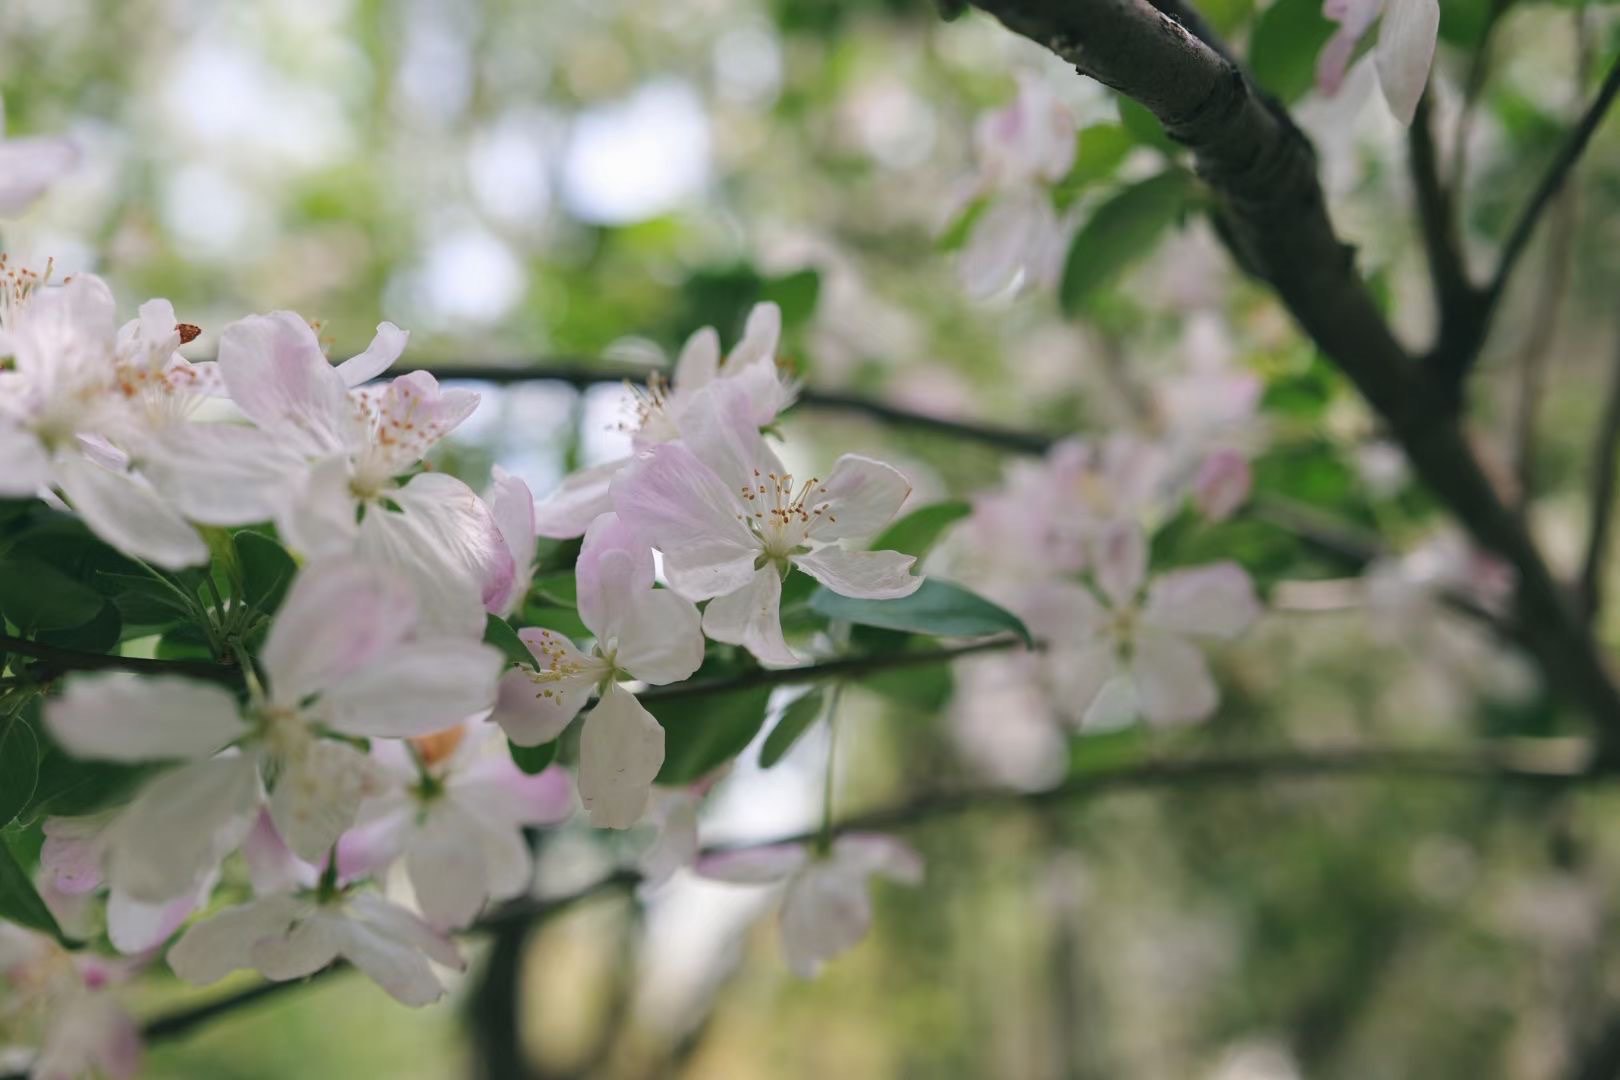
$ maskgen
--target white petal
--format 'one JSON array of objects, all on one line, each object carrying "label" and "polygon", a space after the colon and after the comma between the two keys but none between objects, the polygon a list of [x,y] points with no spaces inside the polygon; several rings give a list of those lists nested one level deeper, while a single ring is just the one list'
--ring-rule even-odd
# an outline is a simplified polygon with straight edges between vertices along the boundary
[{"label": "white petal", "polygon": [[292,499],[298,478],[306,471],[304,464],[287,452],[275,436],[261,429],[233,423],[182,423],[165,428],[142,450],[141,471],[177,510],[194,521],[218,525],[245,525],[272,520]]},{"label": "white petal", "polygon": [[1190,642],[1170,634],[1144,632],[1138,635],[1131,663],[1131,669],[1144,716],[1152,724],[1166,726],[1190,723],[1207,718],[1218,706],[1219,694],[1201,652]]},{"label": "white petal", "polygon": [[497,701],[490,719],[497,723],[514,744],[525,747],[541,745],[558,737],[584,706],[599,679],[597,673],[539,683],[527,670],[513,669],[503,675],[498,685]]},{"label": "white petal", "polygon": [[790,666],[799,661],[786,644],[780,621],[781,577],[773,565],[756,570],[746,587],[710,601],[703,614],[702,629],[715,641],[745,646],[761,663]]},{"label": "white petal", "polygon": [[76,757],[131,762],[210,756],[246,732],[234,695],[219,686],[171,676],[143,676],[130,673],[101,673],[72,677],[61,697],[46,703],[46,720],[53,738]]},{"label": "white petal", "polygon": [[402,354],[409,340],[409,333],[386,321],[378,325],[374,338],[365,351],[337,365],[336,370],[344,385],[351,388],[356,387],[373,379],[389,369]]},{"label": "white petal", "polygon": [[330,965],[339,955],[348,933],[347,921],[323,905],[316,907],[313,913],[293,923],[283,933],[267,935],[254,942],[249,952],[250,964],[272,981],[283,981],[305,977]]},{"label": "white petal", "polygon": [[654,561],[648,543],[616,514],[606,513],[593,521],[587,531],[575,566],[578,610],[582,621],[599,638],[614,637],[627,615],[629,598],[652,589],[654,582]]},{"label": "white petal", "polygon": [[736,491],[764,476],[784,474],[784,468],[760,435],[748,387],[732,379],[725,379],[711,384],[689,398],[680,416],[680,441],[718,476],[726,488]]},{"label": "white petal", "polygon": [[556,489],[537,505],[535,527],[538,535],[556,539],[568,539],[581,536],[596,517],[614,509],[609,484],[630,459],[624,458],[580,470],[568,475]]},{"label": "white petal", "polygon": [[453,806],[441,801],[427,810],[425,819],[415,831],[405,851],[405,864],[417,903],[430,925],[442,930],[465,927],[479,914],[489,896],[487,873],[480,835],[475,823]]},{"label": "white petal", "polygon": [[286,705],[296,705],[307,695],[324,689],[395,649],[413,629],[417,614],[416,600],[405,583],[385,570],[350,558],[309,564],[298,573],[274,621],[261,654],[273,698]]},{"label": "white petal", "polygon": [[381,791],[382,780],[374,762],[354,747],[331,739],[313,738],[299,748],[291,758],[282,759],[268,805],[276,830],[292,852],[306,862],[320,863],[328,854],[342,832],[353,824],[362,799]]},{"label": "white petal", "polygon": [[1142,529],[1133,522],[1116,521],[1108,524],[1097,535],[1092,554],[1093,568],[1097,583],[1116,609],[1131,603],[1143,584],[1147,563],[1147,545]]},{"label": "white petal", "polygon": [[178,569],[207,562],[208,548],[196,531],[150,487],[128,473],[117,472],[83,458],[63,457],[54,462],[54,480],[73,507],[97,535],[124,553],[150,561],[166,569]]},{"label": "white petal", "polygon": [[1225,640],[1241,634],[1259,615],[1260,607],[1249,574],[1233,562],[1222,562],[1203,566],[1172,571],[1155,579],[1149,588],[1142,615],[1143,623],[1165,630],[1186,634],[1207,636]]},{"label": "white petal", "polygon": [[408,910],[373,892],[361,892],[350,896],[345,908],[351,920],[367,925],[389,940],[407,945],[426,956],[437,964],[457,970],[464,970],[465,963],[452,940],[434,930]]},{"label": "white petal", "polygon": [[[400,934],[398,925],[394,921],[384,922],[369,917],[351,919],[346,926],[346,933],[341,945],[341,953],[396,1000],[408,1006],[419,1007],[437,1001],[445,991],[427,958],[415,933],[407,937]],[[449,943],[439,938],[442,947],[434,951],[451,956],[459,969],[460,959]],[[393,908],[397,919],[418,922],[403,909]],[[418,923],[421,934],[432,935],[431,929]],[[357,907],[359,899],[371,899],[367,894],[349,905],[351,910]]]},{"label": "white petal", "polygon": [[108,937],[115,949],[126,955],[143,954],[160,947],[182,926],[190,915],[204,906],[216,883],[215,877],[211,874],[192,892],[166,902],[153,903],[140,901],[119,890],[113,890],[108,897],[106,913]]},{"label": "white petal", "polygon": [[417,640],[399,647],[331,686],[319,700],[329,724],[336,730],[352,735],[403,737],[428,734],[440,730],[492,705],[504,659],[498,650],[480,642],[454,638]]},{"label": "white petal", "polygon": [[0,487],[0,496],[15,498],[30,498],[49,481],[49,459],[41,443],[33,434],[0,421]]},{"label": "white petal", "polygon": [[871,927],[872,912],[864,875],[850,872],[834,862],[815,862],[791,881],[784,896],[780,917],[780,935],[785,959],[791,970],[805,979],[814,976],[825,962],[859,943]]},{"label": "white petal", "polygon": [[1412,124],[1418,102],[1425,90],[1434,56],[1440,17],[1439,0],[1387,0],[1375,49],[1375,61],[1381,88],[1393,114],[1404,124]]},{"label": "white petal", "polygon": [[742,338],[726,359],[727,368],[733,365],[743,367],[762,359],[774,360],[780,339],[782,320],[780,308],[773,302],[766,301],[755,304],[748,316]]},{"label": "white petal", "polygon": [[692,334],[684,344],[674,368],[673,379],[675,388],[683,393],[695,392],[713,380],[718,370],[720,361],[720,344],[718,335],[713,327],[703,327]]},{"label": "white petal", "polygon": [[876,534],[892,520],[911,492],[910,482],[899,471],[884,463],[855,454],[847,454],[840,457],[825,481],[818,485],[812,500],[818,509],[818,517],[808,530],[815,539],[828,540],[844,537],[867,537]]},{"label": "white petal", "polygon": [[486,498],[496,525],[512,559],[514,572],[511,584],[504,595],[491,599],[491,609],[497,614],[509,614],[521,605],[531,581],[536,554],[537,535],[535,502],[527,484],[519,477],[495,465],[492,471],[492,482],[490,491]]},{"label": "white petal", "polygon": [[1050,207],[1042,214],[1040,201],[1046,196],[1017,191],[998,198],[973,223],[958,261],[958,274],[964,291],[971,299],[986,299],[1002,292],[1017,281],[1030,252],[1036,245],[1041,227],[1050,216]]},{"label": "white petal", "polygon": [[267,315],[251,316],[230,324],[222,332],[219,347],[219,370],[232,401],[260,427],[276,431],[299,453],[312,457],[355,449],[359,435],[343,379],[328,362],[310,325],[293,312],[279,311]]},{"label": "white petal", "polygon": [[253,966],[252,953],[258,941],[284,934],[294,922],[310,913],[313,907],[310,902],[288,895],[275,895],[226,909],[190,927],[167,955],[169,965],[180,978],[195,985],[205,985],[218,981],[233,971]]},{"label": "white petal", "polygon": [[624,829],[634,825],[645,811],[652,783],[664,761],[665,741],[663,729],[634,696],[622,690],[610,689],[585,721],[580,740],[579,791],[594,827]]},{"label": "white petal", "polygon": [[703,662],[705,648],[700,616],[692,603],[669,590],[649,589],[633,596],[618,631],[616,656],[618,665],[637,679],[655,685],[679,682],[696,672]]},{"label": "white petal", "polygon": [[760,847],[746,848],[702,855],[695,862],[694,871],[701,876],[713,880],[739,884],[767,884],[785,880],[806,864],[809,859],[808,849],[802,844],[778,844]]},{"label": "white petal", "polygon": [[665,554],[664,571],[672,587],[694,602],[738,589],[753,576],[755,559],[763,547],[743,523],[744,510],[740,497],[684,446],[670,442],[638,455],[613,481],[613,502],[619,517]]},{"label": "white petal", "polygon": [[1044,659],[1052,687],[1055,708],[1071,722],[1087,725],[1109,726],[1107,718],[1112,699],[1098,701],[1111,680],[1121,673],[1116,647],[1110,638],[1097,637],[1076,648],[1055,649]]},{"label": "white petal", "polygon": [[353,490],[351,465],[347,455],[340,453],[307,463],[302,469],[292,474],[284,493],[275,495],[275,523],[281,538],[294,552],[313,559],[341,557],[352,553],[359,530],[356,518],[360,503]]},{"label": "white petal", "polygon": [[[268,810],[261,809],[240,848],[254,893],[258,895],[296,891],[315,887],[319,872],[312,863],[299,859],[286,844],[278,831]],[[353,878],[366,875],[344,873],[345,877]],[[340,871],[346,869],[340,864]]]},{"label": "white petal", "polygon": [[834,840],[831,857],[841,865],[859,873],[880,875],[902,884],[917,885],[922,882],[925,870],[923,858],[913,847],[896,837],[873,833],[845,833]]},{"label": "white petal", "polygon": [[108,829],[108,880],[140,901],[165,901],[189,891],[242,841],[252,823],[258,807],[260,787],[254,758],[243,755],[226,755],[181,766],[150,780]]},{"label": "white petal", "polygon": [[871,599],[894,599],[912,595],[922,584],[924,579],[911,573],[916,558],[893,551],[849,551],[836,544],[829,544],[810,553],[792,557],[792,563],[832,591],[844,596]]}]

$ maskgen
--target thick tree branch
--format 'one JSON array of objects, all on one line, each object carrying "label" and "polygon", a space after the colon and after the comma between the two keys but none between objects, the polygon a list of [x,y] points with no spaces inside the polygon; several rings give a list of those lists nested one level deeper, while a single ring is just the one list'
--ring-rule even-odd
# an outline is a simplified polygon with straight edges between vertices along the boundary
[{"label": "thick tree branch", "polygon": [[1405,450],[1417,474],[1460,520],[1480,544],[1505,559],[1517,571],[1519,617],[1550,685],[1581,705],[1609,741],[1620,749],[1620,698],[1595,641],[1552,575],[1529,535],[1489,482],[1467,442],[1447,395],[1416,365],[1395,338],[1353,265],[1353,253],[1334,234],[1316,175],[1315,156],[1307,140],[1285,115],[1268,104],[1229,61],[1144,0],[976,0],[977,6],[1076,65],[1080,71],[1151,109],[1171,136],[1192,150],[1198,171],[1216,196],[1219,231],[1242,267],[1271,286],[1307,335],[1354,383]]},{"label": "thick tree branch", "polygon": [[[1284,749],[1183,758],[1152,758],[1088,770],[1047,791],[978,790],[942,794],[847,817],[834,828],[835,833],[904,829],[975,812],[1055,808],[1117,791],[1174,787],[1181,788],[1334,778],[1376,778],[1448,781],[1481,781],[1538,786],[1566,787],[1612,779],[1610,771],[1586,766],[1584,753],[1550,753],[1527,744],[1512,743],[1451,750],[1419,751],[1377,747],[1314,751]],[[181,1036],[212,1020],[348,969],[340,963],[299,982],[265,983],[202,1004],[157,1016],[143,1027],[144,1038],[152,1042]],[[621,870],[562,896],[509,902],[474,925],[471,932],[508,933],[519,927],[528,927],[591,898],[632,889],[640,880],[635,871]],[[744,845],[720,845],[705,849],[714,852],[814,841],[820,828]]]}]

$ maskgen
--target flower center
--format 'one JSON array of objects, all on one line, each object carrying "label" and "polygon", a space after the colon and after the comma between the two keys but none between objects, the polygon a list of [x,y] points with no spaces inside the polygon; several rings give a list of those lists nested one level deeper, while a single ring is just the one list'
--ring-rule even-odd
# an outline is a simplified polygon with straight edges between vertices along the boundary
[{"label": "flower center", "polygon": [[794,553],[821,521],[836,522],[829,502],[824,499],[827,490],[815,476],[796,488],[792,474],[762,473],[755,468],[752,482],[743,486],[740,491],[746,513],[740,517],[760,541],[768,561],[781,563]]}]

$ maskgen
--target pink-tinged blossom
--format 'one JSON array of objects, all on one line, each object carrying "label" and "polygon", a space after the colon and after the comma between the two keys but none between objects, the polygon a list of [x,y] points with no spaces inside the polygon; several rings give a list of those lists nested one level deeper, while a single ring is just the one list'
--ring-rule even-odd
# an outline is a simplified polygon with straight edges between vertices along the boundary
[{"label": "pink-tinged blossom", "polygon": [[1340,26],[1319,54],[1317,68],[1318,87],[1328,96],[1338,91],[1357,46],[1376,20],[1380,22],[1378,39],[1374,49],[1374,61],[1381,90],[1392,113],[1403,124],[1412,124],[1418,102],[1426,87],[1435,52],[1440,18],[1439,0],[1323,0],[1323,17]]},{"label": "pink-tinged blossom", "polygon": [[434,963],[460,971],[465,964],[453,943],[415,915],[372,891],[326,894],[308,892],[267,895],[227,909],[190,927],[167,955],[170,967],[184,980],[201,986],[215,982],[236,970],[255,969],[274,982],[306,977],[341,959],[353,964],[403,1005],[424,1006],[441,998],[446,990],[433,967]]},{"label": "pink-tinged blossom", "polygon": [[58,743],[78,757],[125,762],[174,761],[181,763],[146,784],[105,831],[105,874],[113,889],[150,904],[188,895],[247,834],[268,784],[270,814],[292,850],[307,861],[318,861],[353,821],[362,798],[381,792],[382,778],[374,761],[341,737],[412,736],[440,729],[448,719],[484,709],[493,701],[500,654],[488,646],[461,638],[414,636],[418,610],[410,588],[383,569],[341,560],[309,565],[297,576],[259,655],[264,681],[244,705],[220,686],[174,678],[105,673],[72,678],[61,696],[47,705],[46,722]]},{"label": "pink-tinged blossom", "polygon": [[12,217],[23,213],[56,182],[77,167],[81,157],[79,149],[72,139],[60,136],[34,136],[0,140],[0,217]]},{"label": "pink-tinged blossom", "polygon": [[1228,519],[1248,500],[1253,486],[1252,470],[1246,457],[1236,450],[1222,449],[1209,454],[1199,466],[1193,485],[1194,503],[1202,515],[1211,522],[1220,522]]},{"label": "pink-tinged blossom", "polygon": [[513,573],[505,590],[486,596],[486,605],[491,612],[500,615],[510,615],[520,607],[527,594],[533,578],[536,557],[537,525],[535,502],[529,487],[521,478],[497,466],[492,471],[491,486],[484,498],[512,561]]},{"label": "pink-tinged blossom", "polygon": [[974,127],[973,141],[980,171],[979,184],[986,190],[1035,183],[1053,184],[1063,179],[1073,165],[1077,150],[1076,127],[1072,114],[1044,81],[1027,72],[1018,74],[1018,91],[1012,103],[980,116]]},{"label": "pink-tinged blossom", "polygon": [[1145,539],[1137,526],[1124,524],[1110,527],[1098,537],[1091,565],[1095,588],[1066,580],[1052,581],[1033,593],[1021,611],[1033,633],[1047,641],[1046,666],[1056,702],[1082,727],[1105,730],[1123,725],[1140,716],[1157,727],[1185,724],[1208,718],[1218,704],[1220,694],[1197,642],[1230,640],[1243,632],[1261,611],[1248,574],[1234,563],[1225,562],[1169,571],[1148,581]]},{"label": "pink-tinged blossom", "polygon": [[739,884],[768,884],[786,881],[779,917],[780,941],[788,967],[803,978],[814,977],[828,961],[858,944],[868,934],[873,917],[867,885],[874,874],[906,885],[920,885],[924,871],[923,859],[911,847],[892,837],[874,834],[848,834],[838,837],[824,856],[801,844],[785,844],[702,856],[694,868],[702,877]]},{"label": "pink-tinged blossom", "polygon": [[574,813],[573,788],[567,772],[557,765],[533,776],[524,774],[513,761],[499,729],[469,722],[404,743],[378,741],[371,752],[386,774],[383,791],[361,805],[358,825],[343,835],[338,844],[339,871],[344,878],[377,877],[401,859],[418,907],[430,925],[444,931],[469,925],[488,903],[522,896],[532,881],[532,859],[522,828],[560,823]]},{"label": "pink-tinged blossom", "polygon": [[[750,311],[743,335],[730,354],[722,357],[718,333],[711,326],[695,331],[683,346],[669,382],[654,373],[644,389],[636,390],[635,413],[629,427],[634,447],[642,449],[679,438],[687,410],[702,390],[720,381],[737,390],[748,420],[756,427],[767,427],[794,400],[796,385],[777,360],[782,318],[777,304],[764,301]],[[574,472],[539,506],[537,524],[539,535],[561,539],[581,536],[596,516],[614,509],[609,489],[612,479],[631,459],[623,458]]]},{"label": "pink-tinged blossom", "polygon": [[0,266],[0,358],[11,357],[11,367],[0,371],[0,497],[30,497],[45,489],[55,490],[81,516],[92,531],[120,551],[174,570],[207,561],[207,545],[175,508],[137,474],[114,444],[141,429],[139,415],[121,384],[115,302],[105,283],[93,275],[76,275],[55,286],[24,269]]},{"label": "pink-tinged blossom", "polygon": [[0,1067],[22,1070],[33,1080],[75,1080],[92,1075],[112,1080],[132,1080],[139,1073],[142,1051],[139,1026],[119,1001],[115,988],[132,973],[126,964],[85,953],[70,953],[50,938],[12,924],[0,923],[0,1030],[18,1043],[0,1045]]},{"label": "pink-tinged blossom", "polygon": [[408,334],[385,322],[367,351],[335,367],[328,362],[311,327],[297,315],[284,311],[237,321],[226,328],[220,340],[218,370],[229,397],[254,424],[192,424],[173,429],[147,451],[143,468],[192,521],[231,526],[271,520],[292,550],[312,559],[355,554],[394,567],[416,590],[425,620],[446,633],[481,634],[484,606],[509,594],[514,573],[513,558],[489,509],[461,480],[428,471],[399,481],[477,406],[477,393],[443,387],[427,372],[412,372],[376,386],[361,386],[387,369],[404,350]]},{"label": "pink-tinged blossom", "polygon": [[690,676],[703,663],[704,643],[696,608],[672,590],[655,589],[652,551],[617,515],[605,514],[589,527],[575,568],[579,616],[596,640],[589,653],[581,650],[559,632],[528,628],[518,634],[535,658],[534,666],[518,665],[502,677],[492,717],[518,746],[535,746],[557,738],[596,691],[601,697],[585,721],[580,743],[579,790],[594,826],[623,829],[635,824],[646,808],[650,787],[664,760],[664,731],[633,695],[617,686],[620,679],[629,678],[656,685],[677,682]]},{"label": "pink-tinged blossom", "polygon": [[614,482],[614,499],[620,517],[663,553],[663,571],[672,589],[693,601],[710,600],[703,614],[703,631],[714,640],[745,646],[762,662],[788,666],[798,661],[784,640],[780,619],[781,584],[790,567],[797,567],[835,593],[857,598],[890,599],[911,595],[923,580],[911,574],[915,558],[897,552],[852,550],[841,545],[842,539],[873,536],[893,518],[911,491],[909,482],[893,467],[852,453],[840,457],[824,480],[815,476],[800,484],[787,472],[750,422],[736,395],[718,386],[701,396],[688,411],[681,440],[644,451]]}]

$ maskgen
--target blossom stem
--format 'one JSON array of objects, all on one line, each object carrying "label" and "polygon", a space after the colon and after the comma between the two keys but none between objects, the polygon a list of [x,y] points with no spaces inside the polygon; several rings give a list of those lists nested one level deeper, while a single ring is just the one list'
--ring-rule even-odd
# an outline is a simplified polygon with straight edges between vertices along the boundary
[{"label": "blossom stem", "polygon": [[834,685],[828,696],[826,708],[826,717],[828,729],[828,750],[824,780],[822,825],[816,844],[818,852],[824,856],[831,851],[835,828],[834,821],[835,773],[837,758],[837,712],[843,687],[842,683]]}]

